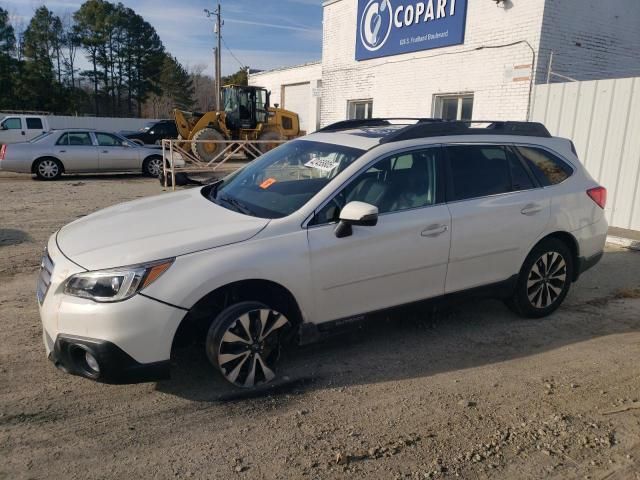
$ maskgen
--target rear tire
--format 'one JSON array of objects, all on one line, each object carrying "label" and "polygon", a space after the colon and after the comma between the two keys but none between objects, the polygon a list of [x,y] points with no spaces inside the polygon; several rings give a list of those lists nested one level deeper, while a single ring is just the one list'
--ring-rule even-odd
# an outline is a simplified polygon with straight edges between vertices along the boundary
[{"label": "rear tire", "polygon": [[219,371],[225,380],[239,388],[253,388],[261,384],[271,383],[276,377],[276,368],[280,355],[280,349],[290,325],[289,320],[281,313],[260,302],[244,301],[227,307],[215,318],[208,331],[206,342],[206,352],[210,361]]},{"label": "rear tire", "polygon": [[57,159],[53,158],[42,158],[36,162],[34,168],[34,172],[39,180],[46,180],[44,181],[54,180],[60,178],[63,172],[63,166]]},{"label": "rear tire", "polygon": [[203,162],[209,162],[216,158],[225,148],[225,144],[207,143],[197,143],[196,141],[206,140],[221,141],[225,140],[224,136],[218,131],[212,128],[205,128],[195,133],[192,139],[191,147],[193,154]]},{"label": "rear tire", "polygon": [[515,291],[511,297],[504,302],[514,312],[524,317],[531,318],[539,318],[547,316],[554,312],[563,302],[570,289],[574,274],[574,263],[572,253],[565,243],[555,238],[548,238],[536,245],[525,260],[519,275]]}]

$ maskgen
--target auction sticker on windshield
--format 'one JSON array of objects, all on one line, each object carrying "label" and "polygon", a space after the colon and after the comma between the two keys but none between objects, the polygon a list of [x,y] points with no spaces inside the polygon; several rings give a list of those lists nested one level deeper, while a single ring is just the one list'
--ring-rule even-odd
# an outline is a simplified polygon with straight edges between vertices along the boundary
[{"label": "auction sticker on windshield", "polygon": [[335,159],[327,158],[314,157],[313,159],[303,165],[307,166],[305,167],[314,168],[325,172],[329,172],[338,166],[339,163],[334,160]]}]

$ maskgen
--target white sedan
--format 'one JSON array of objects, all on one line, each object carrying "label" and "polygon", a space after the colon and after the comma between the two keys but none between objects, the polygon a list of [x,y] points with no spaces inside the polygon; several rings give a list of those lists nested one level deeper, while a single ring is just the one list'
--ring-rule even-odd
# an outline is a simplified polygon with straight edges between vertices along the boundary
[{"label": "white sedan", "polygon": [[124,172],[138,172],[155,177],[159,176],[163,169],[162,151],[157,148],[143,147],[117,134],[113,133],[83,129],[66,129],[48,132],[28,142],[7,145],[3,145],[0,150],[0,171],[35,174],[40,180],[53,180],[66,173]]}]

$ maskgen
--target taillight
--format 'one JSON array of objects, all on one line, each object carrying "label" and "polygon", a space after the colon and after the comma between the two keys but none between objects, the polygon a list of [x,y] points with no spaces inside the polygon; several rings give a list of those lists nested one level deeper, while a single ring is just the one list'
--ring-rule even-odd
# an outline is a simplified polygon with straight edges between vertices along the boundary
[{"label": "taillight", "polygon": [[6,144],[3,144],[0,148],[0,160],[4,160],[6,151]]},{"label": "taillight", "polygon": [[607,192],[606,188],[600,186],[600,187],[591,188],[586,192],[591,199],[599,206],[604,209],[606,204],[607,198]]}]

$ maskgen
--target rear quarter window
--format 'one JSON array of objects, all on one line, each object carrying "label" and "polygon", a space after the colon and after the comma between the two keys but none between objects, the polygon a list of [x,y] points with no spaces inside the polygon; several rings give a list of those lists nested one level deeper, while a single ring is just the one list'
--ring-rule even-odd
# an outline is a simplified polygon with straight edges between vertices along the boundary
[{"label": "rear quarter window", "polygon": [[544,186],[556,185],[564,181],[573,174],[573,168],[564,161],[555,155],[544,149],[535,147],[528,147],[520,146],[516,148],[529,165],[533,173],[541,184]]}]

